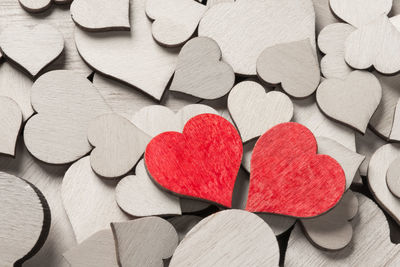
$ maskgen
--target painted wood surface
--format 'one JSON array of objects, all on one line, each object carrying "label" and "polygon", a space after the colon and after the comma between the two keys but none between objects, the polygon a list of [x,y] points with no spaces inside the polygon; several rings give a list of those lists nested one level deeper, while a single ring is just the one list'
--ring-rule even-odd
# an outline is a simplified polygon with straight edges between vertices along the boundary
[{"label": "painted wood surface", "polygon": [[0,127],[1,131],[0,140],[0,154],[4,154],[14,156],[15,154],[16,144],[22,123],[22,113],[18,105],[15,101],[10,98],[6,97],[0,97]]}]

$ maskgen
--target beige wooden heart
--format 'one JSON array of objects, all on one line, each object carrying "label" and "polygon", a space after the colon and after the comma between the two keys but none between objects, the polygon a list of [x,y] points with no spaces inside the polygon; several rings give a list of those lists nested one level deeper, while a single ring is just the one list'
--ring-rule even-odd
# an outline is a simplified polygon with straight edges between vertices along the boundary
[{"label": "beige wooden heart", "polygon": [[13,156],[15,155],[16,143],[22,123],[22,113],[17,103],[10,98],[0,96],[0,127],[1,131],[0,138],[0,154],[5,154]]}]

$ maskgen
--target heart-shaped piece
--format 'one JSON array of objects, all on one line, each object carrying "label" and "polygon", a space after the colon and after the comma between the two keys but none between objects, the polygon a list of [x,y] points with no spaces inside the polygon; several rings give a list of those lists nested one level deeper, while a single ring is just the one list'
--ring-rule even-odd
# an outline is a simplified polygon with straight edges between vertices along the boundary
[{"label": "heart-shaped piece", "polygon": [[[393,123],[391,129],[390,136],[390,140],[400,140],[400,99],[399,99],[396,106],[393,119]],[[384,92],[381,94],[385,94],[384,90],[381,90]]]},{"label": "heart-shaped piece", "polygon": [[215,41],[209,38],[203,37],[199,37],[191,40],[182,48],[178,58],[178,62],[173,80],[170,89],[172,91],[176,91],[181,92],[201,98],[206,99],[217,99],[227,94],[234,84],[235,76],[231,67],[226,63],[221,61],[221,51]]},{"label": "heart-shaped piece", "polygon": [[387,171],[386,178],[386,182],[388,187],[392,194],[398,198],[400,198],[400,157],[399,157],[391,163]]},{"label": "heart-shaped piece", "polygon": [[327,116],[354,128],[364,134],[372,116],[380,103],[382,95],[382,89],[380,84],[374,75],[368,72],[359,71],[355,71],[347,76],[345,80],[337,79],[328,79],[323,81],[319,87],[316,95],[316,99],[319,107]]},{"label": "heart-shaped piece", "polygon": [[37,158],[45,162],[53,164],[63,164],[72,162],[82,157],[92,149],[87,139],[87,131],[89,123],[95,118],[103,114],[112,112],[95,87],[85,78],[71,71],[57,70],[42,75],[34,84],[31,91],[31,102],[33,107],[37,114],[30,118],[25,127],[24,132],[24,138],[25,144],[29,151]]},{"label": "heart-shaped piece", "polygon": [[281,84],[284,91],[290,95],[297,98],[305,98],[312,94],[316,89],[320,81],[320,72],[319,65],[309,39],[277,45],[265,49],[258,58],[257,63],[257,75],[265,82],[272,84]]},{"label": "heart-shaped piece", "polygon": [[136,164],[142,156],[147,145],[151,138],[133,124],[127,119],[114,113],[98,116],[88,127],[88,141],[95,147],[90,155],[90,160],[93,170],[99,175],[106,178],[114,178],[122,176],[129,172]]},{"label": "heart-shaped piece", "polygon": [[115,0],[111,1],[107,0],[75,0],[71,5],[70,9],[71,13],[71,16],[75,23],[84,29],[90,31],[122,30],[129,30],[130,26],[129,15],[129,0]]},{"label": "heart-shaped piece", "polygon": [[34,13],[38,13],[44,11],[50,7],[52,3],[52,0],[19,0],[19,2],[21,5],[26,11]]},{"label": "heart-shaped piece", "polygon": [[326,155],[317,155],[317,143],[313,134],[305,127],[297,123],[283,123],[274,127],[260,137],[255,146],[251,161],[250,184],[246,211],[280,214],[295,217],[314,217],[328,211],[336,205],[344,192],[346,181],[344,172],[338,162]]},{"label": "heart-shaped piece", "polygon": [[168,47],[179,46],[188,40],[194,33],[197,28],[199,21],[206,11],[207,7],[193,0],[171,0],[167,1],[163,0],[146,0],[146,15],[154,21],[152,27],[152,32],[154,39],[161,44]]},{"label": "heart-shaped piece", "polygon": [[229,94],[227,105],[232,118],[237,126],[244,143],[261,135],[274,126],[280,123],[288,122],[292,119],[293,113],[293,105],[289,97],[282,93],[275,91],[267,93],[261,85],[252,81],[245,81],[236,85]]},{"label": "heart-shaped piece", "polygon": [[22,123],[22,113],[17,103],[10,98],[0,96],[0,127],[1,131],[0,138],[0,154],[5,154],[13,156],[15,155],[15,151],[16,143]]},{"label": "heart-shaped piece", "polygon": [[64,42],[63,35],[55,28],[46,24],[39,24],[32,28],[25,27],[15,24],[9,24],[2,32],[0,36],[0,46],[3,53],[11,60],[28,72],[31,76],[36,77],[40,72],[44,68],[56,59],[60,55],[64,48]]},{"label": "heart-shaped piece", "polygon": [[240,167],[243,147],[240,137],[233,125],[223,118],[217,115],[211,114],[203,114],[195,117],[188,121],[183,129],[183,133],[171,132],[162,133],[151,140],[146,149],[145,156],[145,162],[149,175],[161,186],[167,190],[179,195],[191,198],[196,198],[206,200],[227,207],[231,207],[232,198],[232,194],[237,174]]}]

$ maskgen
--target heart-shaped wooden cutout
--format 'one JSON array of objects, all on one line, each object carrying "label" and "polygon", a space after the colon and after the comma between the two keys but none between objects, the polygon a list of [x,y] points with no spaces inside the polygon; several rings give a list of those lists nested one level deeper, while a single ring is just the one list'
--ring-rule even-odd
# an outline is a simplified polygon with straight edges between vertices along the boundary
[{"label": "heart-shaped wooden cutout", "polygon": [[186,42],[194,33],[202,16],[203,16],[207,9],[205,5],[192,0],[171,0],[167,1],[163,0],[146,0],[146,13],[148,17],[154,21],[152,27],[152,32],[154,39],[162,45],[169,47],[178,46]]},{"label": "heart-shaped wooden cutout", "polygon": [[11,60],[28,72],[31,76],[35,77],[48,65],[52,62],[60,55],[64,48],[64,41],[63,36],[55,27],[45,24],[39,24],[32,28],[25,27],[15,24],[9,24],[2,32],[0,36],[0,46],[3,53]]},{"label": "heart-shaped wooden cutout", "polygon": [[178,59],[178,63],[175,72],[174,78],[171,85],[170,90],[181,92],[201,98],[206,99],[216,99],[221,97],[228,93],[234,84],[235,76],[231,67],[226,63],[221,61],[221,51],[215,41],[209,38],[203,37],[198,37],[187,42],[180,52]]},{"label": "heart-shaped wooden cutout", "polygon": [[37,13],[44,11],[50,7],[52,3],[52,0],[19,0],[20,5],[28,12]]},{"label": "heart-shaped wooden cutout", "polygon": [[[297,123],[283,123],[274,127],[261,136],[255,146],[251,161],[250,184],[246,210],[256,212],[280,214],[295,217],[314,217],[328,211],[336,205],[344,193],[346,182],[344,171],[336,160],[326,155],[317,155],[317,143],[313,134],[305,127]],[[305,194],[309,197],[304,198]]]},{"label": "heart-shaped wooden cutout", "polygon": [[201,199],[227,207],[231,207],[233,189],[242,158],[242,143],[239,135],[233,125],[223,118],[217,115],[211,114],[203,114],[190,119],[186,124],[183,130],[183,133],[171,132],[162,133],[151,140],[146,149],[145,156],[145,163],[150,177],[162,187],[167,190],[184,197]]},{"label": "heart-shaped wooden cutout", "polygon": [[345,80],[337,79],[328,79],[323,81],[320,85],[317,92],[316,99],[319,107],[327,116],[352,127],[364,134],[372,116],[376,110],[381,100],[382,94],[382,89],[380,84],[374,75],[368,72],[359,71],[355,71],[347,76]]},{"label": "heart-shaped wooden cutout", "polygon": [[129,0],[115,0],[111,1],[107,0],[75,0],[71,5],[70,9],[72,18],[77,25],[88,31],[96,31],[119,30],[130,30],[129,11]]},{"label": "heart-shaped wooden cutout", "polygon": [[386,175],[386,182],[388,187],[392,194],[398,198],[400,198],[400,167],[399,169],[400,163],[400,157],[399,157],[390,164]]},{"label": "heart-shaped wooden cutout", "polygon": [[230,113],[241,135],[241,136],[244,143],[261,135],[274,126],[280,123],[289,122],[293,116],[293,105],[289,97],[282,93],[275,91],[266,93],[265,89],[258,83],[251,81],[245,81],[236,85],[229,94],[227,105]]},{"label": "heart-shaped wooden cutout", "polygon": [[24,138],[25,144],[29,151],[37,158],[45,162],[53,164],[61,164],[73,162],[87,154],[92,148],[87,139],[87,131],[89,123],[95,118],[103,114],[112,112],[95,87],[85,78],[71,71],[61,70],[57,70],[42,75],[34,84],[31,91],[31,102],[34,109],[38,114],[30,118],[25,127],[24,132]]},{"label": "heart-shaped wooden cutout", "polygon": [[0,96],[0,127],[1,131],[0,138],[0,154],[5,154],[13,156],[15,155],[16,142],[17,140],[22,123],[22,113],[17,103],[10,98]]}]

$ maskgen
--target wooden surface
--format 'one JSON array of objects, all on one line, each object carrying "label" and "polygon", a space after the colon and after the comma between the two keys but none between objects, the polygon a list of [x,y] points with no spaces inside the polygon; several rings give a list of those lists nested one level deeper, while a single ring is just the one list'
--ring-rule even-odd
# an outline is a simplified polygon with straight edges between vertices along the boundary
[{"label": "wooden surface", "polygon": [[198,31],[200,36],[210,37],[216,41],[221,49],[224,60],[231,65],[237,74],[248,75],[256,75],[256,62],[259,55],[266,48],[278,44],[301,40],[309,38],[315,52],[315,16],[311,0],[300,0],[295,2],[288,0],[277,1],[271,0],[238,0],[233,3],[222,3],[214,6],[209,9],[200,22]]},{"label": "wooden surface", "polygon": [[35,115],[26,123],[24,131],[24,138],[25,144],[30,152],[37,158],[47,163],[58,164],[70,163],[82,157],[90,151],[91,147],[87,139],[87,128],[89,124],[95,117],[111,111],[95,87],[84,77],[73,72],[64,70],[59,70],[46,73],[39,78],[34,84],[31,91],[31,98],[32,106],[38,114]]},{"label": "wooden surface", "polygon": [[389,166],[386,176],[386,182],[389,189],[392,194],[398,198],[400,198],[400,179],[399,174],[400,174],[399,170],[400,158],[398,158],[392,162]]},{"label": "wooden surface", "polygon": [[339,22],[338,18],[335,16],[331,10],[329,0],[312,0],[315,12],[315,22],[316,32],[317,34],[325,27],[330,24],[336,23]]},{"label": "wooden surface", "polygon": [[1,131],[0,140],[0,154],[5,154],[13,156],[15,155],[16,143],[20,130],[22,123],[22,113],[18,105],[15,101],[10,98],[6,97],[0,97],[0,127]]},{"label": "wooden surface", "polygon": [[245,211],[237,210],[227,210],[213,214],[199,222],[186,236],[175,251],[170,264],[171,267],[180,266],[277,266],[279,261],[279,248],[274,234],[270,227],[264,221],[254,214]]},{"label": "wooden surface", "polygon": [[204,37],[197,37],[187,42],[181,50],[178,57],[178,61],[170,89],[172,91],[176,91],[180,92],[204,99],[217,99],[227,94],[233,86],[235,81],[235,76],[232,67],[221,60],[221,51],[217,43],[212,39]]},{"label": "wooden surface", "polygon": [[245,81],[236,85],[229,94],[227,105],[230,113],[239,131],[243,142],[246,142],[260,136],[268,130],[279,123],[288,122],[293,118],[293,104],[288,96],[280,92],[273,91],[266,93],[266,90],[258,83],[250,81]]},{"label": "wooden surface", "polygon": [[111,225],[117,250],[118,262],[120,266],[132,267],[137,266],[144,266],[153,267],[163,266],[163,260],[171,257],[178,244],[178,235],[174,227],[167,221],[158,217],[150,217],[146,218],[141,218],[127,222],[113,223]]},{"label": "wooden surface", "polygon": [[310,39],[308,39],[282,44],[280,44],[266,48],[259,56],[257,62],[257,74],[261,80],[270,84],[281,84],[282,89],[288,94],[293,97],[300,98],[304,98],[310,96],[317,88],[320,82],[320,71],[318,62],[315,56],[315,51],[311,45]]},{"label": "wooden surface", "polygon": [[36,13],[44,11],[50,7],[52,2],[52,0],[19,0],[19,2],[23,8],[29,12]]},{"label": "wooden surface", "polygon": [[90,154],[90,162],[93,169],[99,176],[107,178],[113,178],[120,177],[128,173],[136,164],[142,156],[151,137],[138,128],[127,119],[114,113],[99,116],[89,123],[87,137],[90,144],[95,147]]}]

